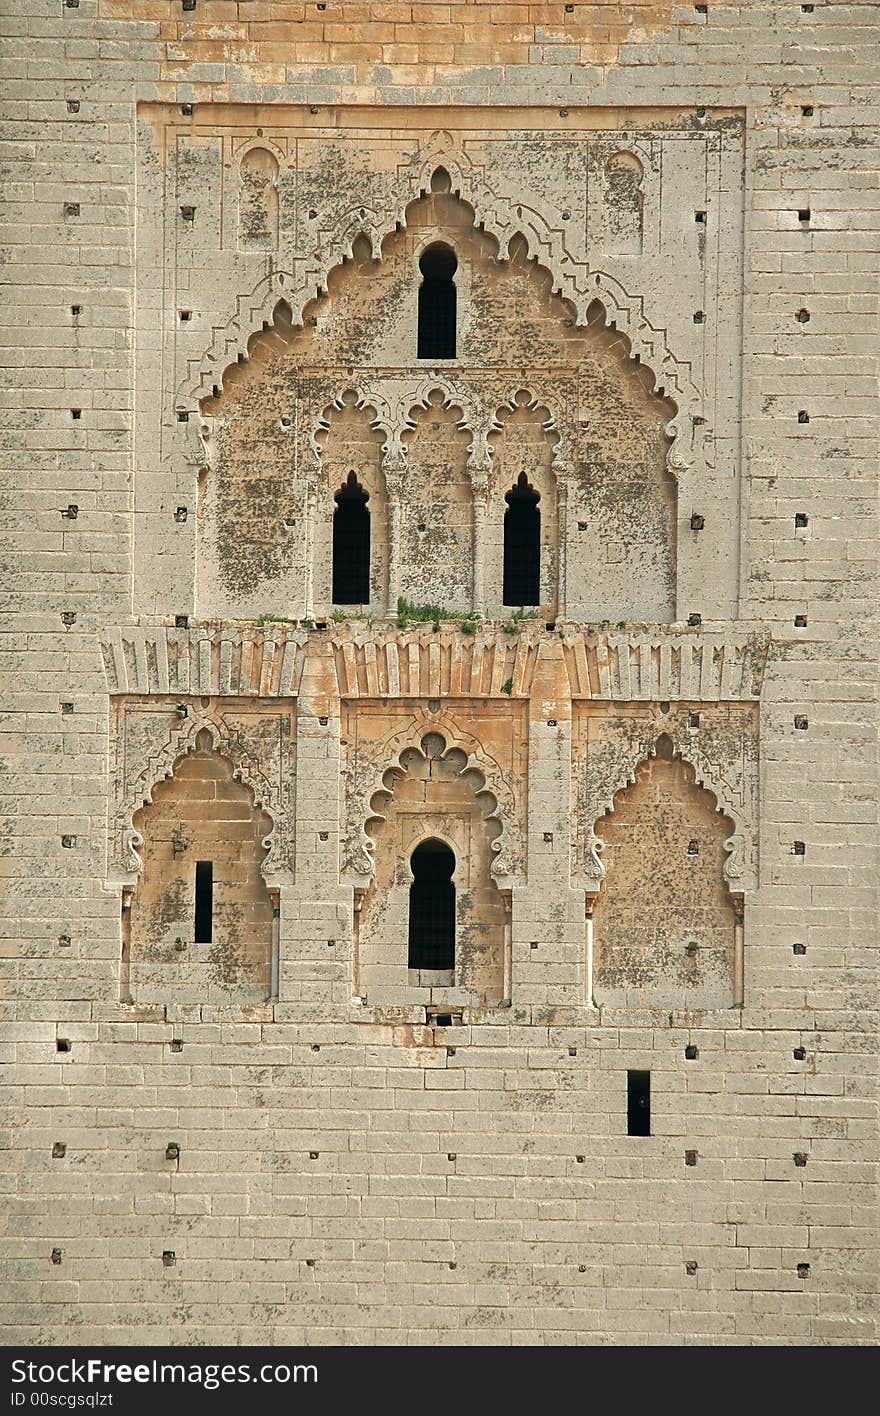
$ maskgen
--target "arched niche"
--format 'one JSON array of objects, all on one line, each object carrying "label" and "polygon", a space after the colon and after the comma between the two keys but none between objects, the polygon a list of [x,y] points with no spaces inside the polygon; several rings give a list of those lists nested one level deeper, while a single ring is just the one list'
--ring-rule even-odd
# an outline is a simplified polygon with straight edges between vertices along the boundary
[{"label": "arched niche", "polygon": [[199,617],[207,619],[258,619],[266,612],[288,617],[292,607],[302,607],[308,567],[307,555],[308,493],[318,473],[307,436],[299,430],[296,395],[291,396],[290,371],[284,358],[294,337],[290,307],[281,300],[275,309],[272,327],[253,340],[249,359],[228,370],[223,387],[203,405],[206,459],[200,473],[197,507],[196,605]]},{"label": "arched niche", "polygon": [[214,748],[210,731],[199,731],[193,749],[175,762],[172,774],[153,788],[151,799],[133,815],[133,824],[139,838],[142,867],[134,889],[126,892],[123,946],[123,991],[137,1002],[159,1004],[248,1004],[266,1001],[272,990],[274,931],[273,898],[260,870],[266,855],[265,839],[273,828],[270,816],[255,807],[253,790],[234,778],[232,763]]},{"label": "arched niche", "polygon": [[276,249],[278,242],[279,199],[278,194],[279,163],[273,152],[264,146],[252,146],[242,156],[239,163],[238,245],[242,251],[262,251]]},{"label": "arched niche", "polygon": [[614,795],[613,809],[596,824],[605,874],[592,910],[592,989],[596,1003],[610,1006],[706,1009],[730,1008],[739,997],[738,956],[739,901],[731,893],[723,871],[736,825],[719,810],[713,793],[695,783],[695,769],[674,754],[668,736],[658,738],[656,752],[637,767],[634,781]]},{"label": "arched niche", "polygon": [[[451,191],[429,190],[406,207],[406,225],[388,234],[376,260],[367,238],[356,237],[346,258],[326,276],[326,289],[302,309],[303,326],[294,327],[290,306],[278,303],[271,325],[252,335],[244,358],[229,366],[202,408],[212,451],[199,508],[198,603],[201,614],[308,613],[302,553],[308,487],[316,474],[310,438],[328,402],[345,386],[367,391],[359,403],[399,405],[400,384],[417,372],[431,379],[430,360],[417,359],[419,261],[438,242],[455,251],[457,305],[456,377],[463,385],[518,366],[541,387],[561,368],[577,383],[577,396],[567,395],[558,426],[568,448],[568,510],[556,539],[570,551],[565,613],[579,620],[671,621],[676,613],[676,485],[668,465],[676,407],[655,391],[653,373],[635,359],[629,339],[611,325],[598,298],[588,307],[586,325],[577,326],[572,305],[555,292],[552,275],[531,255],[525,237],[510,235],[499,258],[499,242],[476,227],[472,208]],[[397,592],[418,603],[437,603],[460,612],[474,609],[474,534],[466,529],[464,447],[415,448],[425,428],[447,443],[449,415],[419,414],[409,435],[409,410],[401,407],[397,425],[389,431],[404,499]],[[424,515],[409,516],[411,486],[422,496],[423,468],[441,465],[451,491],[439,490],[439,500],[461,502],[456,512],[427,496]],[[420,549],[404,523],[437,524],[439,557],[415,577],[410,569]],[[551,604],[549,535],[542,553],[543,592]],[[549,533],[554,497],[542,492],[542,520]]]},{"label": "arched niche", "polygon": [[421,281],[418,294],[417,358],[423,360],[446,360],[455,358],[457,345],[457,292],[455,282],[458,259],[452,247],[445,242],[439,241],[430,244],[423,250],[419,258]]},{"label": "arched niche", "polygon": [[612,154],[606,161],[604,175],[604,232],[606,248],[617,255],[641,254],[643,242],[643,165],[633,152],[622,150]]},{"label": "arched niche", "polygon": [[402,484],[398,581],[400,596],[416,605],[430,603],[450,612],[469,612],[473,607],[473,495],[467,460],[473,435],[461,427],[462,412],[454,406],[445,406],[442,392],[434,390],[428,397],[427,406],[412,410],[413,427],[404,435],[406,466]]},{"label": "arched niche", "polygon": [[[503,999],[509,943],[509,897],[500,891],[491,874],[493,847],[503,828],[495,815],[498,804],[482,772],[469,764],[468,755],[438,732],[425,733],[418,745],[404,750],[384,775],[383,784],[373,796],[367,828],[375,845],[373,878],[368,889],[358,891],[355,991],[373,1005],[464,1001],[478,1007],[495,1005]],[[413,853],[426,841],[435,841],[454,857],[455,939],[454,969],[409,969],[409,927]]]},{"label": "arched niche", "polygon": [[[312,554],[315,608],[317,613],[327,613],[335,606],[351,614],[357,607],[373,615],[385,614],[388,589],[388,501],[382,462],[382,435],[371,426],[371,410],[356,408],[353,394],[349,391],[343,395],[340,406],[331,406],[326,413],[326,431],[322,430],[318,444],[320,449],[320,476],[317,487],[312,535]],[[369,528],[369,561],[368,598],[357,605],[351,600],[335,602],[334,597],[334,523],[339,503],[336,498],[351,485],[351,475],[367,499],[365,505]]]},{"label": "arched niche", "polygon": [[[495,414],[496,431],[491,436],[492,457],[484,539],[484,591],[487,614],[498,619],[519,606],[544,611],[550,619],[555,617],[558,600],[559,566],[559,526],[556,477],[553,463],[558,434],[548,429],[550,414],[523,389]],[[537,523],[537,597],[521,600],[505,599],[505,586],[511,590],[510,576],[504,573],[510,559],[512,531],[510,511],[517,509],[517,503],[527,505],[529,497],[533,497]]]},{"label": "arched niche", "polygon": [[455,881],[456,857],[450,846],[434,837],[428,836],[416,845],[409,858],[411,877],[408,912],[408,967],[410,975],[417,971],[422,981],[424,975],[448,974],[448,982],[454,982],[457,927],[457,893]]}]

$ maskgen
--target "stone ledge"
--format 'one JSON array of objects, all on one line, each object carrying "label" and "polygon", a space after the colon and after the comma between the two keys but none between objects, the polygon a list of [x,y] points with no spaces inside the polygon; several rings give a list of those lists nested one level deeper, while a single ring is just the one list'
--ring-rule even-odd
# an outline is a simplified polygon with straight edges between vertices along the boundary
[{"label": "stone ledge", "polygon": [[498,623],[480,623],[473,634],[463,632],[457,622],[400,630],[392,622],[336,624],[311,630],[308,626],[212,624],[184,629],[161,626],[118,626],[103,631],[101,644],[108,690],[112,694],[187,694],[297,697],[311,635],[330,642],[341,698],[529,698],[542,645],[561,642],[572,700],[610,701],[758,701],[769,652],[769,633],[758,631],[683,630],[661,626],[636,626],[616,634],[599,633],[566,623],[550,634],[540,620],[527,620],[509,634]]},{"label": "stone ledge", "polygon": [[297,696],[303,665],[302,647],[307,639],[306,629],[260,626],[173,628],[161,625],[120,627],[106,630],[100,639],[109,693],[160,694],[242,695],[264,697]]},{"label": "stone ledge", "polygon": [[645,633],[622,632],[618,635],[595,635],[587,633],[565,633],[564,650],[572,698],[611,701],[756,701],[760,696],[769,647],[769,635],[757,633],[714,633],[653,630]]}]

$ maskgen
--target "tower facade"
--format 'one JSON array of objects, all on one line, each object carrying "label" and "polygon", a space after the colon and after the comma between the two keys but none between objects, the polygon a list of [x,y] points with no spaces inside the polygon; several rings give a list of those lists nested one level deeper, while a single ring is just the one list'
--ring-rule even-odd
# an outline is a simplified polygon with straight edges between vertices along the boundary
[{"label": "tower facade", "polygon": [[414,4],[238,5],[47,0],[11,23],[15,43],[45,45],[52,111],[23,89],[19,159],[30,263],[14,264],[44,371],[20,381],[8,449],[25,508],[11,601],[7,866],[18,1273],[7,1323],[21,1340],[67,1342],[83,1323],[98,1340],[198,1342],[871,1343],[875,1072],[870,1057],[875,657],[861,618],[874,549],[866,227],[875,197],[861,125],[866,85],[833,41],[869,33],[863,6],[650,5]]}]

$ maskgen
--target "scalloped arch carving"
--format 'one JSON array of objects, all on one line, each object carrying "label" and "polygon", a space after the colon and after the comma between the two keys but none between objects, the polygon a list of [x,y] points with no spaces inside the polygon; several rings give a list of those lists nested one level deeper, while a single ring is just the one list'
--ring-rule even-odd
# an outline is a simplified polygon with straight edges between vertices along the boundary
[{"label": "scalloped arch carving", "polygon": [[[502,432],[507,418],[519,409],[546,414],[541,426],[553,448],[551,467],[557,478],[565,474],[571,465],[567,442],[547,401],[541,394],[536,394],[526,384],[519,384],[493,411],[490,434],[497,435]],[[490,453],[495,445],[490,444]]]},{"label": "scalloped arch carving", "polygon": [[291,804],[282,800],[282,788],[272,781],[264,767],[248,749],[242,734],[229,726],[220,713],[192,705],[187,716],[169,730],[152,748],[124,783],[116,806],[111,859],[118,870],[127,875],[139,876],[144,864],[138,850],[145,839],[132,820],[136,813],[153,802],[153,792],[160,783],[172,777],[178,764],[196,750],[199,734],[208,732],[212,749],[231,763],[233,778],[252,790],[254,809],[265,812],[272,821],[272,829],[260,842],[266,854],[260,866],[265,879],[289,868],[291,842],[288,835],[292,821]]},{"label": "scalloped arch carving", "polygon": [[635,784],[638,768],[652,758],[664,755],[687,764],[694,772],[694,784],[712,793],[718,812],[733,822],[735,829],[723,844],[726,855],[723,871],[724,878],[730,892],[737,895],[755,884],[750,847],[751,830],[741,803],[734,800],[720,771],[694,744],[686,749],[667,732],[652,733],[648,743],[636,742],[627,761],[621,762],[619,775],[613,787],[605,790],[584,805],[583,823],[585,838],[583,869],[588,892],[597,893],[607,872],[601,858],[603,843],[595,828],[601,819],[614,813],[616,796]]},{"label": "scalloped arch carving", "polygon": [[488,466],[490,455],[488,439],[491,428],[491,415],[482,407],[475,389],[463,381],[434,374],[380,379],[369,377],[359,381],[346,381],[322,411],[310,436],[311,444],[319,461],[334,410],[341,410],[347,393],[353,394],[356,409],[369,409],[374,414],[371,426],[383,434],[383,466],[386,474],[404,471],[407,462],[404,438],[416,428],[415,411],[429,409],[431,394],[440,393],[444,409],[456,408],[462,414],[457,426],[471,435],[467,469],[474,471]]},{"label": "scalloped arch carving", "polygon": [[416,426],[415,411],[429,409],[431,394],[441,393],[444,409],[457,408],[463,414],[457,426],[472,435],[467,467],[473,481],[478,487],[492,466],[493,437],[503,430],[504,418],[519,407],[546,413],[543,428],[551,436],[553,449],[552,469],[558,477],[570,470],[571,462],[567,441],[545,397],[520,384],[500,403],[480,401],[480,390],[462,381],[436,374],[408,379],[368,379],[345,381],[322,410],[310,435],[310,443],[320,469],[324,444],[334,412],[342,410],[347,395],[352,395],[356,409],[372,411],[371,427],[383,435],[383,466],[387,474],[404,473],[407,459],[404,439]]},{"label": "scalloped arch carving", "polygon": [[677,358],[667,344],[666,329],[648,318],[643,297],[629,294],[617,279],[578,262],[566,248],[564,226],[552,226],[540,212],[490,188],[483,173],[462,152],[454,150],[449,135],[440,130],[399,169],[384,207],[354,202],[331,230],[318,233],[315,253],[301,274],[279,269],[261,278],[251,291],[240,296],[227,322],[214,327],[210,345],[202,357],[191,362],[179,389],[179,405],[188,407],[211,395],[213,386],[222,386],[226,370],[248,359],[248,343],[254,334],[270,328],[274,308],[281,299],[290,305],[293,326],[301,326],[304,307],[326,290],[331,271],[353,258],[354,243],[360,236],[369,242],[373,260],[381,259],[384,240],[407,225],[407,207],[431,191],[431,175],[441,166],[449,176],[452,193],[473,209],[475,225],[498,243],[497,260],[507,260],[514,237],[522,237],[530,257],[551,275],[554,292],[571,302],[577,326],[589,324],[588,310],[598,299],[610,324],[629,340],[629,357],[647,365],[655,375],[657,393],[671,397],[679,410],[667,429],[673,438],[679,433],[682,414],[699,414],[702,400],[693,380],[690,363]]},{"label": "scalloped arch carving", "polygon": [[[423,714],[411,718],[408,723],[385,740],[382,746],[383,766],[371,768],[352,795],[349,819],[354,824],[343,853],[343,866],[368,879],[375,874],[374,854],[376,843],[369,829],[372,822],[385,820],[380,807],[392,799],[396,783],[408,773],[403,759],[412,752],[426,759],[430,755],[451,759],[456,754],[463,759],[458,776],[469,781],[476,799],[490,797],[493,804],[485,814],[484,820],[497,822],[498,835],[490,844],[491,855],[490,876],[497,881],[501,876],[509,886],[523,869],[523,844],[514,792],[497,761],[486,753],[474,737],[461,729],[447,716],[429,718]],[[432,739],[439,739],[443,745],[437,752],[425,744]]]}]

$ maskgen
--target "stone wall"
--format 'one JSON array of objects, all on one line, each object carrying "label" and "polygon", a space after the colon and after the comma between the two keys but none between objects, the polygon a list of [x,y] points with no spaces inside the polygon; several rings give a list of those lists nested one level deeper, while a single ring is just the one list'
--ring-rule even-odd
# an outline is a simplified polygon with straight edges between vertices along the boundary
[{"label": "stone wall", "polygon": [[[4,1333],[12,1343],[169,1343],[866,1344],[876,1342],[876,635],[876,455],[874,6],[855,4],[389,4],[252,0],[31,0],[2,16],[8,216],[2,243],[18,306],[5,349],[4,484],[16,493],[4,555],[2,905],[7,1132]],[[247,837],[250,979],[210,957],[188,988],[176,924],[162,936],[179,978],[147,996],[133,977],[156,863],[174,873],[174,828],[191,838],[199,815],[172,796],[201,761]],[[430,807],[454,815],[489,947],[462,950],[470,969],[437,990],[403,975],[403,864],[431,743],[442,738],[447,765]],[[412,363],[418,243],[439,229],[456,233],[465,358],[426,373]],[[547,506],[539,615],[513,623],[498,599],[500,506],[523,465]],[[371,494],[374,619],[333,620],[328,560],[334,496],[351,466]],[[651,1136],[627,1135],[627,1071],[651,1070]],[[445,561],[425,574],[433,479],[448,472]],[[438,624],[395,625],[397,595],[430,601],[445,574]]]},{"label": "stone wall", "polygon": [[[151,802],[134,815],[134,826],[143,840],[143,878],[127,902],[131,920],[123,920],[122,997],[136,1003],[168,1003],[264,1002],[271,994],[272,903],[259,870],[266,852],[260,841],[272,829],[269,817],[254,811],[252,792],[234,780],[232,765],[213,750],[209,732],[204,728],[189,753],[175,764],[172,778],[155,787]],[[213,871],[206,906],[213,927],[196,928],[198,863],[210,861]]]}]

